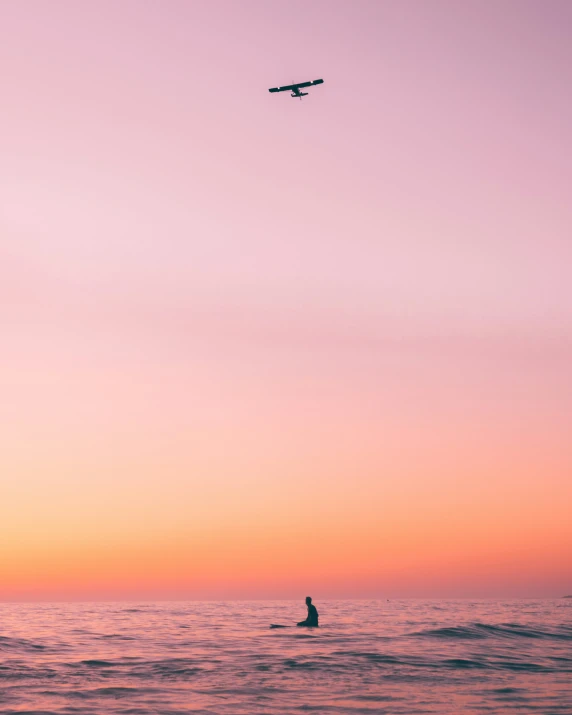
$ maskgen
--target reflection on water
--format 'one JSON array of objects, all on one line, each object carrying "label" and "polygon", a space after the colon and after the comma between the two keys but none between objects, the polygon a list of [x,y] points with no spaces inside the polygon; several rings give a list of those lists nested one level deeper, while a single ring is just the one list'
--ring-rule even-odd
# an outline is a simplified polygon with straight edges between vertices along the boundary
[{"label": "reflection on water", "polygon": [[247,602],[205,603],[193,602],[77,604],[0,604],[0,712],[5,713],[123,713],[133,715],[148,713],[287,713],[312,711],[322,713],[517,713],[572,713],[572,601],[318,601],[321,629],[269,629],[270,623],[296,623],[304,606],[297,602]]}]

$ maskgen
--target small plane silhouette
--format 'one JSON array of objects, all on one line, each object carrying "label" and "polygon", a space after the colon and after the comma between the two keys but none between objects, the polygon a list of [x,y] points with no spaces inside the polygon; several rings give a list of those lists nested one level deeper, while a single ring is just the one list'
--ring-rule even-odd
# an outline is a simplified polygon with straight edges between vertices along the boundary
[{"label": "small plane silhouette", "polygon": [[290,85],[273,88],[268,89],[270,93],[273,93],[291,90],[292,92],[291,97],[297,97],[301,99],[302,97],[307,95],[309,92],[301,92],[300,89],[320,84],[322,84],[324,80],[322,79],[316,79],[318,80],[304,82]]}]

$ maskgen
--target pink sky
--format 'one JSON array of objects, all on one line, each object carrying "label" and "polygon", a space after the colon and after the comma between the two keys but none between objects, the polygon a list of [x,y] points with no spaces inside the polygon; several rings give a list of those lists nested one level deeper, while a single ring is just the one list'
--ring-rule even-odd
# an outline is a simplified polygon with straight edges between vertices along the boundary
[{"label": "pink sky", "polygon": [[[135,0],[8,0],[0,5],[0,316],[0,599],[27,598],[378,596],[559,596],[572,591],[572,201],[572,4],[566,0],[430,1]],[[303,101],[268,93],[269,86],[324,77]]]}]

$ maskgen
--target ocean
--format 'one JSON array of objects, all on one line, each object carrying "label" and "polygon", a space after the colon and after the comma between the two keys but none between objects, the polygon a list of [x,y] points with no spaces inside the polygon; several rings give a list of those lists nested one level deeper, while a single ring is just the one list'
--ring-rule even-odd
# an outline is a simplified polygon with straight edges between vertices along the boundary
[{"label": "ocean", "polygon": [[572,600],[460,601],[379,600],[315,601],[320,615],[320,629],[269,629],[271,623],[291,624],[306,617],[303,599],[290,601],[39,604],[0,604],[0,712],[7,714],[166,715],[193,714],[384,713],[412,715],[423,713],[572,714]]}]

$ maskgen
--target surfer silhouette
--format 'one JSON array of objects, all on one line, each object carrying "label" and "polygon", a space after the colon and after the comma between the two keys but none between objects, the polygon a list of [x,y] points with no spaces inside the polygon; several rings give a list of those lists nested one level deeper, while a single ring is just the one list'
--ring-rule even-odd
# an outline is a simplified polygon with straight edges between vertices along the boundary
[{"label": "surfer silhouette", "polygon": [[297,626],[308,627],[318,627],[318,613],[316,607],[312,603],[312,599],[308,596],[306,599],[306,603],[308,610],[308,615],[306,620],[298,623]]}]

